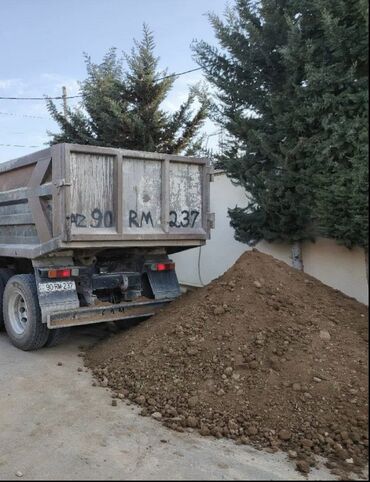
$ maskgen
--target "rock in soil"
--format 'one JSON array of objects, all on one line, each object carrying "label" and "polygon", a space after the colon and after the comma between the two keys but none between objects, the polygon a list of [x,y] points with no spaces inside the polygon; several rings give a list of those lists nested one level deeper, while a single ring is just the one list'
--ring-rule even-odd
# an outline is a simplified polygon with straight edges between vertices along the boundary
[{"label": "rock in soil", "polygon": [[308,463],[304,460],[299,460],[298,462],[297,460],[296,466],[297,470],[301,472],[306,474],[309,473],[310,469],[310,467]]},{"label": "rock in soil", "polygon": [[291,434],[288,430],[282,429],[279,433],[279,438],[284,441],[286,441],[290,439],[291,438]]},{"label": "rock in soil", "polygon": [[156,419],[157,420],[161,420],[162,418],[162,414],[159,412],[155,412],[153,413],[152,414],[152,418]]},{"label": "rock in soil", "polygon": [[306,474],[315,462],[315,456],[323,456],[333,463],[334,470],[351,471],[353,467],[360,468],[367,462],[368,422],[367,308],[360,303],[271,257],[254,250],[246,253],[225,274],[202,289],[187,293],[150,319],[131,329],[111,336],[88,351],[84,359],[100,383],[143,407],[143,413],[155,418],[168,427],[181,432],[191,429],[198,430],[204,436],[224,437],[271,451],[282,449],[295,458],[298,470]]}]

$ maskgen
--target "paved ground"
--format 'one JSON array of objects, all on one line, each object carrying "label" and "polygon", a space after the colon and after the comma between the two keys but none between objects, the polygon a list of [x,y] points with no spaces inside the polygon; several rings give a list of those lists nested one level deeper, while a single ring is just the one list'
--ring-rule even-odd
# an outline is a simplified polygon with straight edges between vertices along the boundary
[{"label": "paved ground", "polygon": [[[104,388],[92,386],[92,378],[89,372],[76,370],[83,365],[78,353],[78,345],[94,342],[99,331],[95,328],[77,329],[70,341],[59,347],[32,352],[23,352],[13,347],[4,333],[0,333],[0,480],[17,479],[16,472],[20,470],[25,480],[123,480],[127,479],[186,480],[300,480],[305,478],[296,472],[284,454],[268,454],[243,446],[237,446],[230,441],[214,440],[201,437],[194,433],[184,434],[169,431],[154,420],[138,416],[136,407],[120,402],[117,407],[112,407],[109,392]],[[312,471],[310,480],[328,480],[334,478],[325,469]]]}]

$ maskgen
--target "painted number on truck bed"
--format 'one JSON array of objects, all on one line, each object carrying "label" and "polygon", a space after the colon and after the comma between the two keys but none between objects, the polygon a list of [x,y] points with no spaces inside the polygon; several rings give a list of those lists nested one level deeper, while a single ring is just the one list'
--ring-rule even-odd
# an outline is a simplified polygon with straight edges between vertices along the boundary
[{"label": "painted number on truck bed", "polygon": [[[95,208],[90,214],[90,216],[80,213],[72,213],[69,217],[71,224],[79,228],[108,228],[113,226],[113,215],[112,211],[104,211],[104,212],[97,208]],[[185,209],[180,211],[171,210],[169,213],[169,226],[173,228],[193,228],[199,215],[199,211],[194,209],[190,210]],[[153,217],[151,211],[142,211],[130,210],[129,212],[128,221],[129,227],[135,227],[140,228],[150,226],[154,227]]]},{"label": "painted number on truck bed", "polygon": [[[184,228],[188,227],[193,228],[197,219],[199,215],[199,211],[195,210],[182,210],[181,212],[177,212],[172,209],[169,214],[169,226],[176,228]],[[129,228],[134,226],[139,228],[150,225],[153,227],[153,220],[152,215],[150,211],[145,212],[143,211],[138,213],[138,212],[134,210],[129,210]]]},{"label": "painted number on truck bed", "polygon": [[40,283],[38,284],[38,288],[40,293],[47,293],[59,291],[66,291],[75,290],[76,286],[74,281],[62,281],[58,282],[54,282]]},{"label": "painted number on truck bed", "polygon": [[194,227],[197,218],[200,212],[196,210],[182,210],[181,213],[176,213],[178,212],[172,210],[170,213],[170,217],[169,226],[177,228],[185,227],[183,228],[190,227]]},{"label": "painted number on truck bed", "polygon": [[103,211],[98,208],[94,208],[91,212],[89,216],[81,213],[71,213],[70,220],[71,224],[77,227],[84,228],[88,227],[93,228],[109,228],[113,226],[113,212],[109,210]]}]

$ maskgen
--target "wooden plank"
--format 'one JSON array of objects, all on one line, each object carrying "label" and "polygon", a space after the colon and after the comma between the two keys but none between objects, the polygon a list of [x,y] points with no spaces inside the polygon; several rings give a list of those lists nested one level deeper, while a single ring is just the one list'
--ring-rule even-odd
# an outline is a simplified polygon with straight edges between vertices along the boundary
[{"label": "wooden plank", "polygon": [[102,251],[110,248],[114,249],[125,248],[150,248],[157,247],[161,248],[168,247],[186,247],[190,248],[204,245],[206,241],[206,235],[201,238],[176,240],[166,240],[165,244],[162,239],[148,240],[121,240],[79,241],[75,241],[67,243],[61,242],[59,246],[60,249],[82,249],[91,250],[94,252]]},{"label": "wooden plank", "polygon": [[39,196],[30,196],[28,199],[28,203],[31,211],[34,223],[36,226],[37,231],[40,242],[43,243],[48,242],[52,237],[52,233],[50,224],[43,210],[41,202]]},{"label": "wooden plank", "polygon": [[35,164],[39,160],[51,156],[50,147],[25,156],[8,161],[0,163],[0,173],[9,171],[10,170],[15,169],[31,164]]},{"label": "wooden plank", "polygon": [[[162,153],[155,153],[143,151],[101,147],[96,146],[73,144],[65,144],[70,152],[78,152],[88,154],[93,154],[100,155],[98,154],[115,155],[120,155],[124,157],[146,159],[161,160],[165,160],[168,156],[168,154]],[[171,159],[177,162],[191,163],[202,164],[208,164],[210,159],[203,157],[197,157],[173,155],[171,153]]]},{"label": "wooden plank", "polygon": [[175,234],[180,237],[182,233],[191,232],[201,228],[204,216],[202,201],[202,171],[205,165],[183,164],[179,163],[171,158],[170,169],[170,178],[169,195],[171,218],[172,223],[169,230],[172,235]]},{"label": "wooden plank", "polygon": [[37,162],[30,178],[29,182],[27,186],[30,189],[35,189],[39,187],[42,183],[44,177],[48,169],[51,159],[50,157],[39,160],[38,162]]},{"label": "wooden plank", "polygon": [[0,225],[24,225],[33,224],[33,218],[31,214],[32,213],[20,213],[22,214],[1,215],[0,216]]},{"label": "wooden plank", "polygon": [[106,155],[99,154],[99,155],[71,152],[70,163],[71,186],[69,190],[70,194],[70,212],[66,212],[70,218],[71,230],[71,234],[82,233],[86,234],[89,233],[98,236],[106,230],[114,233],[116,230],[114,223],[115,219],[114,212],[114,188],[115,182],[114,177],[116,160],[116,156]]},{"label": "wooden plank", "polygon": [[5,192],[0,192],[0,204],[6,204],[11,203],[15,201],[16,202],[24,200],[26,203],[28,190],[27,188],[18,188],[20,189],[16,189]]},{"label": "wooden plank", "polygon": [[63,171],[62,172],[65,152],[64,151],[64,144],[53,145],[51,149],[52,161],[52,194],[53,210],[52,231],[54,237],[62,235],[64,231],[65,220],[63,210],[63,203],[65,187],[60,186],[64,178]]},{"label": "wooden plank", "polygon": [[[54,238],[47,243],[34,245],[26,244],[22,244],[0,243],[0,256],[19,257],[33,259],[53,251],[70,249],[68,250],[78,249],[93,250],[97,252],[110,248],[126,248],[139,247],[144,248],[163,247],[163,240],[156,240],[150,241],[142,240],[134,241],[136,240],[128,241],[120,240],[119,242],[115,241],[91,241],[85,242],[81,241],[72,243],[65,243],[56,238]],[[177,240],[168,240],[165,245],[171,247],[193,247],[200,246],[205,244],[205,238],[203,239]]]},{"label": "wooden plank", "polygon": [[10,241],[5,243],[0,242],[0,255],[8,257],[18,257],[32,259],[39,257],[52,251],[56,251],[60,246],[60,241],[57,239],[53,239],[48,242],[41,244],[26,244],[22,243],[16,244]]},{"label": "wooden plank", "polygon": [[179,241],[189,239],[206,239],[206,233],[202,228],[197,230],[193,230],[179,234],[173,233],[137,234],[139,233],[121,235],[117,233],[110,233],[106,231],[100,235],[90,234],[80,234],[80,233],[71,235],[71,242],[82,240],[100,242],[104,244],[104,240],[113,240],[117,241],[124,240],[138,241],[143,240],[149,241],[160,240],[163,246],[166,246],[165,240],[174,240]]},{"label": "wooden plank", "polygon": [[136,235],[156,233],[160,234],[163,233],[162,224],[162,208],[161,204],[162,186],[162,174],[163,162],[158,160],[136,159],[123,158],[123,181],[122,194],[124,206],[123,213],[123,228],[125,233],[138,233]]},{"label": "wooden plank", "polygon": [[170,168],[170,160],[168,156],[163,162],[162,165],[161,194],[162,200],[161,212],[162,216],[161,223],[162,221],[162,227],[165,233],[169,233],[169,213],[170,209],[169,204],[169,194],[170,184],[169,180]]},{"label": "wooden plank", "polygon": [[[41,197],[46,196],[52,196],[53,191],[53,187],[52,183],[46,183],[42,185],[34,188],[33,190],[32,188],[32,193],[34,193],[36,195]],[[29,197],[30,193],[30,190],[28,190],[28,192],[27,196]]]},{"label": "wooden plank", "polygon": [[112,156],[121,155],[122,151],[121,149],[106,147],[94,146],[88,145],[72,144],[66,143],[64,144],[66,152],[73,153],[93,154],[98,155],[110,155]]},{"label": "wooden plank", "polygon": [[62,175],[66,182],[66,186],[63,190],[63,230],[62,241],[69,241],[71,237],[71,223],[69,222],[69,218],[71,211],[71,200],[72,182],[73,182],[71,170],[71,153],[70,144],[64,144],[64,161],[62,165]]},{"label": "wooden plank", "polygon": [[22,188],[26,186],[32,174],[35,164],[29,164],[29,165],[2,173],[0,173],[0,191],[6,192],[7,191],[19,188]]},{"label": "wooden plank", "polygon": [[30,209],[40,242],[44,243],[48,241],[52,238],[52,231],[50,223],[45,213],[39,196],[36,191],[39,189],[50,164],[52,158],[48,157],[38,161],[32,174],[28,184],[28,204]]},{"label": "wooden plank", "polygon": [[116,182],[115,187],[114,198],[115,202],[114,209],[116,219],[115,223],[116,223],[117,234],[122,235],[123,231],[123,209],[124,201],[122,193],[123,193],[123,161],[122,156],[118,155],[116,159],[115,171],[116,173]]},{"label": "wooden plank", "polygon": [[19,244],[27,244],[35,246],[39,241],[36,230],[34,224],[30,223],[31,224],[6,224],[0,226],[0,243]]},{"label": "wooden plank", "polygon": [[47,183],[31,190],[27,187],[16,189],[4,192],[0,192],[0,205],[4,204],[4,205],[9,203],[14,202],[26,201],[30,195],[45,196],[52,196],[52,183]]},{"label": "wooden plank", "polygon": [[208,218],[208,214],[209,210],[208,207],[209,191],[208,193],[209,185],[209,171],[208,166],[204,166],[202,170],[201,178],[202,200],[202,210],[203,214],[202,223],[203,228],[206,233],[209,233]]},{"label": "wooden plank", "polygon": [[1,204],[0,202],[0,216],[5,215],[10,215],[21,214],[30,213],[29,211],[28,202],[26,201],[24,202],[10,202],[6,204]]}]

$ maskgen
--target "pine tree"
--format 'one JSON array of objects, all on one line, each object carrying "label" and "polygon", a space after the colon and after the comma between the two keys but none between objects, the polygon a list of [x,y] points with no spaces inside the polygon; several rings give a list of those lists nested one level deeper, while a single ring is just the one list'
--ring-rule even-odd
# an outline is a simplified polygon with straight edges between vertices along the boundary
[{"label": "pine tree", "polygon": [[[315,160],[317,176],[316,219],[319,233],[349,247],[356,246],[368,247],[368,4],[361,0],[322,0],[318,2],[307,2],[310,23],[314,25],[314,32],[310,33],[311,42],[307,45],[306,66],[306,83],[301,114],[306,116],[307,130],[311,133],[309,154]],[[306,21],[306,28],[313,29]]]},{"label": "pine tree", "polygon": [[212,14],[210,19],[222,49],[218,49],[200,41],[195,46],[196,57],[210,81],[218,90],[217,120],[227,130],[229,137],[221,163],[230,177],[246,189],[248,200],[246,209],[238,207],[228,210],[237,239],[252,245],[262,240],[292,242],[292,259],[298,254],[298,268],[300,241],[322,235],[333,238],[349,246],[358,245],[367,247],[368,222],[367,217],[367,112],[368,104],[367,81],[367,4],[362,0],[262,0],[258,1],[236,0],[234,8],[228,10],[224,22]]},{"label": "pine tree", "polygon": [[166,112],[161,106],[174,84],[175,77],[168,74],[167,70],[162,71],[158,69],[159,59],[154,55],[155,45],[153,35],[145,24],[141,42],[135,40],[131,52],[119,59],[116,49],[112,48],[105,56],[101,64],[96,64],[86,55],[87,78],[81,84],[82,101],[80,106],[74,109],[68,108],[66,116],[58,110],[55,104],[49,99],[47,104],[50,113],[61,129],[60,133],[52,135],[51,143],[66,142],[170,153],[193,153],[201,149],[202,141],[199,131],[208,115],[209,101],[205,89],[201,86],[192,86],[186,100],[175,113]]},{"label": "pine tree", "polygon": [[[311,223],[312,199],[311,170],[304,161],[305,142],[302,137],[301,126],[294,123],[296,91],[303,79],[303,72],[299,62],[288,59],[285,51],[290,41],[290,36],[297,14],[299,2],[284,0],[265,0],[260,2],[237,0],[234,8],[227,11],[224,22],[212,14],[210,19],[221,46],[220,50],[200,41],[195,46],[196,58],[204,70],[209,81],[217,88],[219,104],[216,119],[228,132],[228,139],[222,161],[225,170],[234,181],[244,187],[248,195],[247,208],[236,207],[229,212],[236,239],[253,245],[262,240],[291,242],[296,248],[303,239],[312,239],[313,235]],[[301,267],[299,251],[296,266]]]}]

